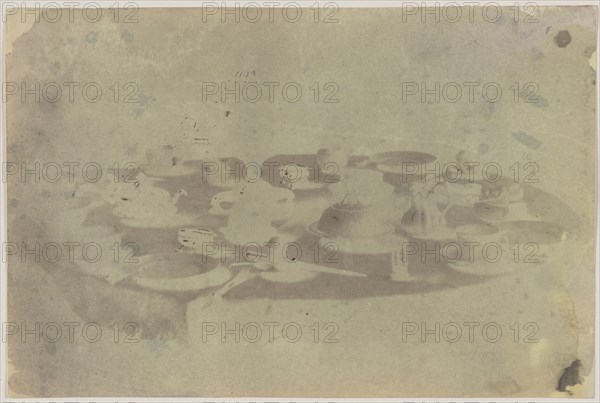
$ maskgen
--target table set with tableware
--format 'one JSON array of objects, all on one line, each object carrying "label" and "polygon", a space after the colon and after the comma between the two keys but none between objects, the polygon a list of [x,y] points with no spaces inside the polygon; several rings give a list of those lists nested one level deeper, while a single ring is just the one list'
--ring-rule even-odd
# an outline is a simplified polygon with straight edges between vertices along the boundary
[{"label": "table set with tableware", "polygon": [[[435,174],[437,156],[419,151],[390,151],[369,156],[324,149],[311,154],[275,155],[258,164],[231,157],[210,161],[186,161],[176,174],[145,173],[144,166],[134,182],[113,183],[79,192],[79,210],[87,229],[120,243],[135,242],[137,247],[133,263],[119,262],[87,270],[83,261],[63,272],[65,282],[72,269],[80,273],[66,283],[80,282],[83,290],[94,289],[122,307],[133,301],[156,300],[169,309],[164,318],[175,327],[185,322],[185,305],[191,301],[203,297],[238,300],[249,298],[295,299],[348,299],[428,292],[477,284],[549,262],[553,251],[578,232],[578,218],[564,202],[534,186],[504,178],[493,182],[478,175]],[[448,166],[464,169],[465,155],[462,151]]]}]

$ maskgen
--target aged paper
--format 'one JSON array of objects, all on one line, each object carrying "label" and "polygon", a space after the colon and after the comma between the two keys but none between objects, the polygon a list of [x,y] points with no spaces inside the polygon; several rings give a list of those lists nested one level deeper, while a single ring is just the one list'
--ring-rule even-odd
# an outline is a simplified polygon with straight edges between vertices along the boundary
[{"label": "aged paper", "polygon": [[127,8],[38,9],[37,21],[17,6],[7,10],[4,89],[7,151],[1,174],[7,186],[8,238],[2,245],[3,259],[7,259],[8,315],[1,329],[9,371],[3,379],[10,397],[530,397],[592,397],[595,386],[596,60],[597,7],[584,6],[456,7],[344,8],[332,3],[320,8],[207,7],[203,8],[146,8],[130,3]]}]

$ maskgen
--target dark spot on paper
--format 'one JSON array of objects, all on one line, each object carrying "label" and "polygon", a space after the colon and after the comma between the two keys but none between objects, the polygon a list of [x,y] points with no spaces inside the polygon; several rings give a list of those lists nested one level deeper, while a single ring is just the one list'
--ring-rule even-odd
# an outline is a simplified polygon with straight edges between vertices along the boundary
[{"label": "dark spot on paper", "polygon": [[532,149],[538,149],[541,145],[542,143],[538,140],[532,136],[529,135],[523,132],[519,131],[520,132],[512,133],[512,134],[515,139],[522,144]]},{"label": "dark spot on paper", "polygon": [[229,116],[231,112],[230,111],[226,111],[225,114],[226,118],[227,117]]},{"label": "dark spot on paper", "polygon": [[576,385],[581,384],[582,380],[579,372],[582,365],[581,361],[578,359],[573,361],[570,366],[564,369],[559,381],[558,385],[557,390],[563,392],[567,391],[567,387]]},{"label": "dark spot on paper", "polygon": [[125,42],[131,42],[133,38],[133,34],[132,33],[128,31],[124,31],[121,35],[121,40],[123,40]]},{"label": "dark spot on paper", "polygon": [[558,34],[554,37],[554,41],[556,45],[560,48],[564,48],[570,43],[572,39],[570,34],[569,31],[563,30],[558,32]]},{"label": "dark spot on paper", "polygon": [[547,99],[541,96],[536,94],[536,95],[529,98],[527,97],[529,96],[523,96],[523,98],[527,103],[527,99],[531,105],[541,108],[545,108],[549,106]]},{"label": "dark spot on paper", "polygon": [[97,42],[98,34],[97,32],[91,32],[86,35],[86,41],[89,43],[95,43]]},{"label": "dark spot on paper", "polygon": [[540,60],[544,58],[544,53],[539,50],[540,49],[535,48],[533,49],[532,50],[532,58],[535,60]]},{"label": "dark spot on paper", "polygon": [[[52,343],[44,343],[44,347],[45,351],[49,353],[51,355],[55,355],[57,351],[56,345]],[[57,337],[57,336],[53,334],[53,335],[49,337]]]},{"label": "dark spot on paper", "polygon": [[270,304],[265,310],[264,314],[266,315],[270,313],[272,309],[272,304]]},{"label": "dark spot on paper", "polygon": [[584,55],[587,59],[591,58],[593,54],[596,50],[596,47],[592,45],[593,46],[587,46],[584,50]]},{"label": "dark spot on paper", "polygon": [[141,106],[145,106],[150,104],[151,103],[156,101],[155,97],[151,95],[146,95],[144,92],[140,91],[138,95],[138,99],[135,98],[136,94],[132,94],[131,97],[130,102],[133,103],[137,103]]}]

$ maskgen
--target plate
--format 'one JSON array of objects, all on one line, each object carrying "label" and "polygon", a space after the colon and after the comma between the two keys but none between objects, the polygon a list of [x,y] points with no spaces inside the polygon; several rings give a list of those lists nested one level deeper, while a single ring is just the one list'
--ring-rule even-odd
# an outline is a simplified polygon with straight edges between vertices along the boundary
[{"label": "plate", "polygon": [[130,281],[139,286],[150,290],[176,293],[181,292],[199,291],[204,289],[221,285],[230,279],[232,274],[226,267],[219,265],[217,260],[209,257],[204,263],[202,257],[194,254],[173,252],[169,253],[150,254],[138,257],[138,262],[124,263],[125,270],[130,273]]},{"label": "plate", "polygon": [[541,244],[554,244],[565,240],[567,236],[567,231],[561,225],[549,222],[537,221],[530,221],[525,220],[521,221],[509,221],[496,224],[509,244],[517,242],[523,244],[531,242]]}]

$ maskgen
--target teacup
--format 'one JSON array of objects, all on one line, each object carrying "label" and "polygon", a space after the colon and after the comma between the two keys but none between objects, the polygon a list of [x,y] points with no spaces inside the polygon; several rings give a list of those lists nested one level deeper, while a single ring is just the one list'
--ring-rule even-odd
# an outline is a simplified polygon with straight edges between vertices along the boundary
[{"label": "teacup", "polygon": [[233,204],[237,202],[240,198],[240,193],[235,189],[230,190],[218,193],[211,199],[211,208],[209,211],[210,214],[215,215],[228,215],[229,211]]},{"label": "teacup", "polygon": [[290,206],[294,198],[294,194],[290,190],[281,188],[274,187],[263,181],[253,183],[246,183],[224,192],[217,193],[211,200],[211,205],[210,214],[215,215],[227,216],[231,214],[232,208],[237,204],[242,202],[247,206],[249,210],[256,209],[270,211],[274,219],[280,219],[290,211]]},{"label": "teacup", "polygon": [[308,167],[298,164],[286,164],[285,166],[281,167],[279,171],[281,178],[280,183],[285,185],[289,189],[305,189],[309,188],[320,187],[321,185],[318,180],[317,171]]}]

